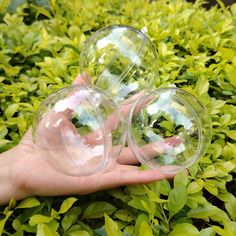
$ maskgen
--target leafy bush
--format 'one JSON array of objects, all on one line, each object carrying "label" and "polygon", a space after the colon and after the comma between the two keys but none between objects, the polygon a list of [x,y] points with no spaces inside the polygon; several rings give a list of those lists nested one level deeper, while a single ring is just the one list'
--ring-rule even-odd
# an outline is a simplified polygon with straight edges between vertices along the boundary
[{"label": "leafy bush", "polygon": [[236,103],[236,3],[226,10],[222,4],[220,9],[215,7],[207,11],[202,6],[203,1],[198,1],[194,4],[179,0],[138,1],[134,0],[96,0],[92,1],[82,0],[20,1],[0,0],[0,148],[2,152],[16,145],[31,123],[33,115],[41,100],[55,90],[71,82],[79,71],[78,67],[80,51],[86,39],[99,28],[112,24],[127,24],[140,29],[146,27],[148,34],[154,43],[159,54],[160,66],[160,74],[155,86],[164,86],[173,83],[198,97],[207,108],[212,118],[213,130],[213,140],[206,154],[199,163],[189,168],[189,177],[180,172],[172,182],[162,181],[146,185],[131,186],[105,191],[83,196],[65,198],[61,197],[32,197],[19,202],[11,201],[8,206],[0,208],[0,235],[64,235],[98,235],[146,235],[193,236],[236,235]]}]

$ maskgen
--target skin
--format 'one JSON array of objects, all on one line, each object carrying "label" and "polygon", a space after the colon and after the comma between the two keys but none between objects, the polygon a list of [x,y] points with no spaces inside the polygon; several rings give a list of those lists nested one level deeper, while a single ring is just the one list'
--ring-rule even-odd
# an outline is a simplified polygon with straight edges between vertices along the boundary
[{"label": "skin", "polygon": [[[30,128],[23,137],[18,145],[10,150],[1,154],[0,157],[0,194],[0,205],[7,204],[11,198],[18,200],[31,196],[48,196],[71,195],[81,195],[90,193],[101,190],[113,188],[121,186],[137,184],[144,184],[167,178],[173,178],[175,174],[164,174],[157,170],[140,170],[138,161],[129,149],[130,148],[124,148],[117,161],[114,167],[110,171],[105,170],[91,175],[83,176],[70,176],[62,173],[52,168],[50,164],[36,151],[36,147],[32,139],[31,129]],[[83,84],[85,83],[81,76],[78,76],[74,83],[77,84]],[[107,122],[108,127],[112,123],[116,125],[116,122],[112,122],[112,115]],[[123,112],[127,112],[130,108],[126,105]],[[65,117],[65,125],[71,125]],[[170,140],[166,142],[174,142]],[[143,147],[149,149],[149,147]]]}]

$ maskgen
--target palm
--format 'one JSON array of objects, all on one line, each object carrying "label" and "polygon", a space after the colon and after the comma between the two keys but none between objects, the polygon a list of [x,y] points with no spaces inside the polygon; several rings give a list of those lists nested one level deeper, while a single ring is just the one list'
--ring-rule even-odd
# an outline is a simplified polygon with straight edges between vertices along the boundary
[{"label": "palm", "polygon": [[[12,150],[11,154],[13,166],[12,174],[14,183],[18,189],[18,194],[16,197],[18,199],[33,195],[49,196],[75,194],[84,194],[94,192],[100,190],[131,184],[137,184],[148,183],[165,178],[172,178],[175,174],[165,174],[165,175],[157,170],[148,170],[142,171],[135,165],[139,163],[129,148],[124,148],[115,165],[110,171],[104,170],[91,175],[83,176],[69,176],[52,168],[50,164],[36,151],[36,147],[32,139],[32,134],[30,129],[22,139],[20,143]],[[59,114],[50,114],[50,119],[53,125],[53,119],[60,115],[63,121],[61,125],[57,130],[53,127],[50,129],[45,129],[44,125],[42,126],[41,131],[43,135],[51,136],[59,149],[62,143],[59,138],[59,130],[66,128],[76,132],[75,128],[70,120],[70,112],[67,111]],[[118,121],[116,120],[117,114],[111,114],[105,124],[109,130],[116,126]],[[159,150],[155,146],[155,152],[154,152],[151,144],[143,148],[152,156]],[[125,116],[128,114],[131,108],[130,104],[124,106],[120,106]],[[79,74],[74,83],[77,84],[87,84]],[[85,138],[93,142],[96,132]],[[166,142],[176,143],[176,139],[173,138]],[[137,94],[132,99],[136,96],[140,96],[143,94]]]},{"label": "palm", "polygon": [[120,186],[129,184],[148,183],[166,177],[172,177],[172,175],[166,176],[155,170],[140,171],[137,166],[127,165],[125,163],[125,159],[127,163],[138,163],[130,154],[131,158],[124,158],[122,154],[119,160],[122,164],[117,164],[111,171],[107,172],[103,171],[89,176],[68,176],[53,169],[50,164],[43,159],[35,150],[35,145],[32,140],[31,131],[28,131],[16,148],[17,156],[14,161],[14,174],[15,182],[19,183],[21,188],[23,187],[27,195],[41,195],[48,196],[53,195],[84,194],[96,191]]}]

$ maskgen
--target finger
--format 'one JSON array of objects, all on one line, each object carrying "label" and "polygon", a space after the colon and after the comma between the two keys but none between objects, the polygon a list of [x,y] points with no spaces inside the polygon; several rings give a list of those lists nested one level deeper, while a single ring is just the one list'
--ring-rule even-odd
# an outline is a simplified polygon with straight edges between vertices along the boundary
[{"label": "finger", "polygon": [[175,173],[171,173],[165,174],[161,172],[158,170],[141,170],[137,167],[133,166],[128,166],[124,167],[123,165],[118,165],[116,169],[113,171],[105,174],[99,181],[97,185],[97,190],[100,190],[113,188],[127,185],[140,184],[147,184],[156,181],[160,180],[173,178],[175,175]]},{"label": "finger", "polygon": [[[165,139],[161,141],[159,141],[152,143],[144,145],[143,146],[139,148],[139,152],[143,154],[147,160],[150,160],[155,157],[166,151],[169,147],[173,147],[177,146],[182,143],[181,139],[177,136],[173,136]],[[124,147],[122,150],[120,155],[117,160],[119,164],[125,164],[134,165],[139,164],[139,160],[138,159],[132,151],[130,147]]]},{"label": "finger", "polygon": [[130,112],[134,105],[137,101],[138,100],[144,97],[144,98],[141,103],[140,102],[137,106],[137,103],[135,109],[134,114],[136,114],[154,97],[151,95],[149,95],[145,94],[145,91],[142,91],[132,96],[128,99],[124,101],[121,105],[121,111],[122,111],[124,115],[128,116]]},{"label": "finger", "polygon": [[179,136],[175,136],[171,137],[158,141],[148,144],[145,145],[139,148],[139,153],[143,156],[148,160],[149,160],[175,147],[182,143],[182,141]]},{"label": "finger", "polygon": [[131,110],[136,100],[143,96],[144,92],[142,91],[137,94],[133,95],[133,96],[126,100],[119,106],[117,110],[109,115],[105,122],[105,125],[106,129],[110,131],[110,132],[114,130],[119,126],[121,119],[121,117],[126,119],[130,113]]},{"label": "finger", "polygon": [[82,85],[88,85],[92,83],[91,78],[87,72],[83,72],[82,74],[78,74],[76,78],[73,82],[73,84]]},{"label": "finger", "polygon": [[[139,93],[133,96],[124,103],[126,104],[121,104],[121,106],[116,109],[118,110],[116,110],[110,114],[106,120],[105,119],[104,125],[107,132],[111,132],[117,129],[122,119],[127,117],[133,105],[132,101],[134,102],[136,97],[137,98],[139,97],[144,93],[142,92]],[[86,139],[91,140],[96,140],[96,137],[98,137],[101,131],[99,130],[97,131],[93,131],[86,135]]]},{"label": "finger", "polygon": [[123,148],[120,155],[119,156],[117,160],[118,163],[122,165],[135,165],[140,164],[140,162],[129,147],[123,147]]},{"label": "finger", "polygon": [[[115,111],[111,113],[105,121],[104,124],[105,128],[108,133],[113,131],[119,128],[120,123],[122,119],[127,119],[127,118],[137,99],[143,98],[140,103],[135,107],[134,114],[137,114],[153,97],[153,95],[148,95],[144,97],[143,99],[144,94],[145,96],[145,91],[142,91],[132,96],[128,99],[123,102]],[[99,136],[101,132],[100,130],[96,130],[86,135],[85,139],[93,141],[93,142],[96,141]],[[129,151],[128,153],[128,160],[133,160],[130,162],[128,161],[127,163],[137,163],[137,162],[136,158],[133,158],[131,153]],[[112,135],[111,138],[113,138]]]},{"label": "finger", "polygon": [[[105,128],[107,132],[111,132],[117,129],[118,129],[119,125],[120,125],[121,119],[126,119],[129,114],[131,109],[132,109],[134,102],[145,94],[145,93],[146,92],[142,91],[137,94],[134,95],[122,103],[115,111],[111,113],[105,121],[104,124]],[[78,75],[74,82],[76,84],[86,84],[91,83],[91,77],[85,72],[83,72],[82,75]],[[96,141],[100,135],[101,131],[101,129],[90,132],[83,137],[87,140],[91,140],[91,142],[95,142],[96,144]],[[149,100],[150,102],[150,95],[148,98],[143,100],[142,105],[145,105]],[[137,112],[143,107],[139,106],[135,109],[135,112]]]},{"label": "finger", "polygon": [[[136,101],[141,98],[145,95],[145,91],[141,91],[123,102],[118,108],[117,110],[109,115],[105,122],[105,126],[107,130],[111,132],[112,131],[118,128],[119,125],[121,120],[121,117],[125,119],[128,117]],[[142,101],[142,102],[135,106],[134,114],[136,114],[149,102],[150,102],[153,97],[152,95],[147,95]]]}]

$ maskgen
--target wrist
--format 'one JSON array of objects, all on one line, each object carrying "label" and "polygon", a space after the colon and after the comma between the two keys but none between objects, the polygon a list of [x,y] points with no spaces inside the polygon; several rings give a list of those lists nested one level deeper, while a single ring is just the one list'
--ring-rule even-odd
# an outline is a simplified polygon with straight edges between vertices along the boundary
[{"label": "wrist", "polygon": [[15,147],[1,154],[0,155],[0,205],[3,205],[8,203],[11,198],[13,198],[16,200],[18,200],[26,197],[28,195],[26,195],[23,187],[19,180],[17,180],[16,172],[19,171],[14,168],[15,162],[17,158],[17,148]]},{"label": "wrist", "polygon": [[10,199],[13,194],[13,192],[11,180],[11,163],[10,152],[12,151],[8,150],[10,151],[5,152],[0,155],[0,205],[6,204]]}]

